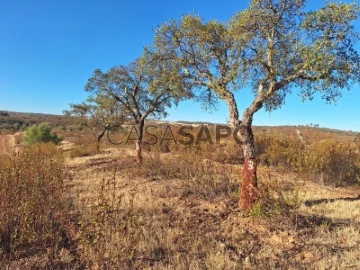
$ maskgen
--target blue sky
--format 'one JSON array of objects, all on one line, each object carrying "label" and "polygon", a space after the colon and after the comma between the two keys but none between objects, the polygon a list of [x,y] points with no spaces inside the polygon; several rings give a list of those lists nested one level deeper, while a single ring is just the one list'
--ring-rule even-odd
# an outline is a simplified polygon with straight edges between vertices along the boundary
[{"label": "blue sky", "polygon": [[[178,18],[183,14],[196,12],[206,20],[215,19],[225,22],[236,12],[248,7],[249,1],[224,0],[220,1],[210,0],[103,0],[0,0],[0,110],[61,114],[63,110],[68,108],[69,103],[79,103],[87,97],[83,87],[96,68],[106,70],[115,65],[125,65],[141,55],[143,48],[152,42],[154,34],[154,29],[169,18]],[[360,111],[359,107],[360,87],[355,85],[350,91],[346,91],[336,105],[326,105],[319,96],[310,102],[302,103],[295,93],[287,98],[285,106],[270,114],[262,110],[254,116],[254,125],[297,125],[314,123],[326,127],[360,131]],[[217,110],[210,112],[203,111],[200,104],[192,102],[183,102],[178,107],[170,109],[168,120],[207,121],[221,123],[226,122],[228,113],[225,105],[220,102]],[[251,103],[250,93],[243,95],[239,93],[237,96],[241,110]],[[312,9],[320,7],[324,1],[311,1],[308,6]],[[360,22],[356,22],[359,30]]]}]

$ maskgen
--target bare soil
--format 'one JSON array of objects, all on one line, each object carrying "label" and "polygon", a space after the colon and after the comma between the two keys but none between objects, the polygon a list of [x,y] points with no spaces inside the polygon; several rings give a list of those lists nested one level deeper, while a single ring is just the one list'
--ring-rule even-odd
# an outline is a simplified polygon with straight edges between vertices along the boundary
[{"label": "bare soil", "polygon": [[13,135],[8,134],[4,135],[0,135],[0,153],[10,153],[14,151],[15,149],[16,140],[15,137],[17,135]]}]

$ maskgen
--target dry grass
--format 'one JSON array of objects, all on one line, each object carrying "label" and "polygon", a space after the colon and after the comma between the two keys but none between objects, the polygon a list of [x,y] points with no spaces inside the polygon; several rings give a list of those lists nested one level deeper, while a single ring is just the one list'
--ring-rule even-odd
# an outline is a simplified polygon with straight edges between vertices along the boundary
[{"label": "dry grass", "polygon": [[[11,155],[0,155],[0,259],[0,268],[25,269],[33,267],[52,268],[71,266],[75,256],[71,252],[72,242],[70,235],[71,221],[73,215],[71,203],[65,191],[64,180],[64,161],[62,153],[53,145],[39,145],[26,147],[22,153]],[[66,253],[68,258],[63,257]]]},{"label": "dry grass", "polygon": [[[262,165],[259,169],[259,177],[264,197],[249,214],[237,210],[241,165],[234,159],[238,150],[225,146],[217,147],[204,145],[191,149],[175,145],[169,145],[170,153],[159,147],[147,148],[144,152],[144,163],[141,167],[135,163],[132,147],[112,148],[104,143],[99,154],[90,153],[86,156],[70,155],[71,150],[66,150],[63,174],[64,191],[73,203],[71,211],[76,212],[67,223],[68,235],[71,239],[72,248],[58,248],[54,254],[58,269],[164,269],[230,269],[359,269],[360,231],[360,189],[355,186],[342,188],[323,185],[317,177],[313,182],[309,176],[296,173],[288,168]],[[37,257],[31,256],[6,258],[3,263],[4,267],[25,269],[46,267],[49,256],[38,253]],[[86,136],[68,138],[66,140],[77,145],[86,145]],[[276,158],[288,166],[286,155],[275,147],[278,154]],[[297,153],[291,149],[287,152],[292,155]],[[215,159],[218,153],[223,154],[221,158]]]},{"label": "dry grass", "polygon": [[[278,204],[267,210],[266,214],[245,216],[237,210],[237,206],[239,165],[220,164],[190,153],[187,155],[181,154],[150,152],[146,154],[145,163],[141,168],[135,165],[130,150],[109,149],[104,153],[91,157],[72,159],[68,165],[72,173],[74,196],[77,197],[85,216],[80,234],[82,253],[87,266],[92,269],[115,268],[121,265],[121,269],[272,269],[276,268],[297,269],[327,269],[333,267],[337,269],[357,269],[356,258],[360,244],[358,213],[359,201],[344,200],[324,202],[316,205],[318,199],[355,198],[359,191],[345,188],[332,188],[306,181],[300,181],[298,176],[294,174],[275,173],[266,168],[261,168],[259,173],[264,187],[272,188],[272,197],[283,196],[284,204],[299,203],[300,209],[292,209],[288,212]],[[223,185],[214,184],[214,179],[220,179]],[[284,191],[279,194],[275,189]]]}]

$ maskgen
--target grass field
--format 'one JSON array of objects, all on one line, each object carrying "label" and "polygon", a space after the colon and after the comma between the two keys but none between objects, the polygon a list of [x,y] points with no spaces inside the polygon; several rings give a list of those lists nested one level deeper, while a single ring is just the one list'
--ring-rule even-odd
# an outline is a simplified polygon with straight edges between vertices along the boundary
[{"label": "grass field", "polygon": [[[1,223],[0,269],[360,269],[360,188],[357,184],[335,185],[325,184],[319,175],[292,171],[285,167],[264,164],[259,167],[259,181],[263,195],[262,200],[248,214],[238,210],[238,204],[241,164],[215,161],[207,148],[190,149],[170,147],[170,151],[162,151],[158,148],[147,149],[144,154],[144,163],[141,167],[135,163],[132,147],[116,147],[104,145],[100,153],[81,152],[79,156],[70,153],[83,141],[82,147],[91,146],[91,142],[65,134],[65,150],[55,150],[44,149],[33,156],[47,155],[38,171],[31,170],[23,175],[44,175],[42,184],[31,186],[33,191],[21,198],[18,207],[25,204],[27,198],[46,206],[31,210],[30,215],[51,216],[50,225],[33,225],[33,231],[42,236],[42,243],[31,238],[30,226],[20,226],[9,236],[8,224]],[[352,136],[335,134],[339,138],[355,146]],[[5,250],[5,241],[14,238],[13,250]],[[45,196],[48,200],[35,196],[37,188],[52,196]],[[5,168],[4,161],[1,175],[12,177]],[[20,153],[18,163],[30,162]],[[2,196],[15,191],[2,187]],[[47,178],[56,181],[47,188]],[[25,228],[28,234],[18,237]],[[52,200],[55,193],[60,203]],[[63,171],[55,177],[53,171]],[[16,205],[14,195],[10,205]],[[1,204],[2,213],[6,204]],[[313,137],[317,130],[311,130]],[[59,151],[64,159],[57,156]],[[311,137],[303,132],[305,138]],[[59,194],[56,189],[63,190]]]}]

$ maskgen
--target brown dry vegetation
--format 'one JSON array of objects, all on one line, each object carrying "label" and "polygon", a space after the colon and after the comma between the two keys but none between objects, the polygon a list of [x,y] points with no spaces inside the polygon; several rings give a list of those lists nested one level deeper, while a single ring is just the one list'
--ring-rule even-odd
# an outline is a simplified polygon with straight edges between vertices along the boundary
[{"label": "brown dry vegetation", "polygon": [[15,152],[18,152],[21,147],[22,147],[20,144],[22,140],[23,134],[21,133],[16,133],[14,134],[0,134],[0,154],[7,153],[7,154]]},{"label": "brown dry vegetation", "polygon": [[115,147],[104,143],[101,153],[94,155],[92,138],[78,133],[62,133],[66,141],[74,144],[72,150],[55,150],[49,146],[27,150],[16,156],[1,156],[1,198],[0,221],[0,268],[17,269],[360,269],[360,232],[359,145],[354,136],[326,132],[324,137],[314,129],[300,129],[311,151],[305,149],[296,136],[294,127],[290,132],[277,133],[271,128],[258,128],[257,142],[261,165],[259,175],[263,197],[249,213],[240,212],[237,207],[238,203],[241,161],[238,157],[239,150],[228,142],[220,146],[202,145],[191,148],[173,144],[166,147],[148,147],[144,154],[144,164],[140,167],[134,163],[133,146]]}]

